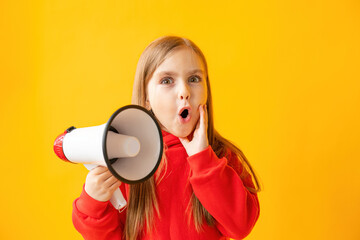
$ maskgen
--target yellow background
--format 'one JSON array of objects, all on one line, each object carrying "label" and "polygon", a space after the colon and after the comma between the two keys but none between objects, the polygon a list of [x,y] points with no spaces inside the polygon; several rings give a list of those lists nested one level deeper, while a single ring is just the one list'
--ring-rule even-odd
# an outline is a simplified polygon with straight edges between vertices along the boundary
[{"label": "yellow background", "polygon": [[247,239],[257,240],[268,239],[360,239],[359,217],[360,213],[360,154],[359,150],[360,118],[360,4],[358,0],[264,1],[129,1],[78,1],[74,0],[28,1],[2,1],[0,3],[0,80],[0,156],[1,160],[0,177],[0,239],[82,239],[71,223],[72,202],[80,194],[87,172],[83,166],[64,163],[55,156],[52,149],[54,138],[70,126],[85,127],[103,124],[117,108],[130,103],[133,79],[138,58],[145,47],[158,36],[172,34],[188,37],[198,44],[207,57],[215,107],[215,123],[218,130],[242,149],[261,177],[264,189],[260,194],[261,216],[254,229]]}]

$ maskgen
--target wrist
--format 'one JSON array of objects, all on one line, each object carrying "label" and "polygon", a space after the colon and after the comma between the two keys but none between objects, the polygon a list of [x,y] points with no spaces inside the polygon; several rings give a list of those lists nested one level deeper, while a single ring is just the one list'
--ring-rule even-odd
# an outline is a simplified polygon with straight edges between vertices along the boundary
[{"label": "wrist", "polygon": [[188,154],[189,157],[197,154],[204,151],[205,150],[209,147],[208,143],[207,145],[200,146],[200,147],[193,151],[189,151],[191,152],[189,153]]},{"label": "wrist", "polygon": [[225,158],[219,159],[215,153],[210,145],[206,148],[206,149],[194,155],[188,157],[187,160],[190,166],[194,173],[198,174],[202,172],[206,172],[220,164],[226,164],[227,160]]},{"label": "wrist", "polygon": [[76,201],[75,204],[78,210],[84,214],[96,218],[100,218],[106,210],[108,206],[108,202],[105,202],[99,201],[90,196],[85,190],[85,186],[80,196]]}]

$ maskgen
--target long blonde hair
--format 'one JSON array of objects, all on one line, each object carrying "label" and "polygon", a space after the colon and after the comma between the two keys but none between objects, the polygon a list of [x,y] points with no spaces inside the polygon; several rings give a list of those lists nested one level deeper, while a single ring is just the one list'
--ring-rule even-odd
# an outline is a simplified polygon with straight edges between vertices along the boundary
[{"label": "long blonde hair", "polygon": [[[228,149],[237,155],[240,162],[245,170],[241,177],[245,177],[246,173],[250,173],[255,183],[254,188],[248,188],[249,191],[254,192],[260,191],[260,187],[258,179],[250,164],[241,150],[229,141],[221,136],[214,128],[211,90],[210,85],[206,60],[202,52],[193,42],[188,39],[175,36],[166,36],[157,39],[148,46],[141,55],[137,66],[133,88],[132,103],[145,107],[146,105],[146,88],[148,83],[157,67],[163,62],[170,53],[182,47],[186,47],[193,50],[201,59],[204,65],[206,76],[207,91],[208,129],[208,137],[209,143],[218,157],[222,157],[226,155]],[[140,233],[146,231],[150,231],[152,225],[154,214],[159,214],[155,188],[156,183],[153,177],[144,182],[130,186],[129,202],[126,219],[125,230],[125,235],[127,240],[136,240]],[[214,219],[202,205],[194,193],[193,194],[189,205],[192,209],[192,214],[197,231],[201,231],[203,223],[203,218],[211,227],[214,223]],[[143,227],[146,223],[146,228]]]}]

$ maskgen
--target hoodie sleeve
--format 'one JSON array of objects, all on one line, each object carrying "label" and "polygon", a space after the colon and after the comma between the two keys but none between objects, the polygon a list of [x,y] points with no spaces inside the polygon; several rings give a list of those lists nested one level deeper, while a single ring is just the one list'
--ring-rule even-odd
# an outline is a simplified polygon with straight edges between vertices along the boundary
[{"label": "hoodie sleeve", "polygon": [[190,180],[194,193],[202,204],[213,217],[216,221],[216,227],[224,236],[237,239],[245,238],[251,231],[255,224],[259,216],[259,204],[257,194],[249,192],[245,186],[253,188],[254,186],[249,173],[243,179],[239,178],[244,170],[235,154],[228,154],[228,159],[224,157],[219,159],[214,152],[210,145],[208,148],[187,158],[192,172],[190,176]]},{"label": "hoodie sleeve", "polygon": [[[121,213],[113,207],[110,201],[105,202],[101,202],[94,199],[87,194],[84,188],[79,198],[74,201],[73,206],[72,220],[75,228],[81,234],[85,240],[99,240],[103,239],[110,240],[118,240],[122,239],[123,231],[124,226],[126,217],[126,209],[121,212]],[[124,195],[124,183],[119,187]]]}]

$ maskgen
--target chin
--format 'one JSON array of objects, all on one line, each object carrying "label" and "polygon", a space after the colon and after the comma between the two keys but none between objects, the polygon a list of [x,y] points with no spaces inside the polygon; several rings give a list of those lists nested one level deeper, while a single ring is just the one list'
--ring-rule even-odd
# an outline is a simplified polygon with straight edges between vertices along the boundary
[{"label": "chin", "polygon": [[189,136],[192,133],[193,129],[179,129],[175,130],[172,134],[176,136],[177,137],[181,138],[185,138]]}]

